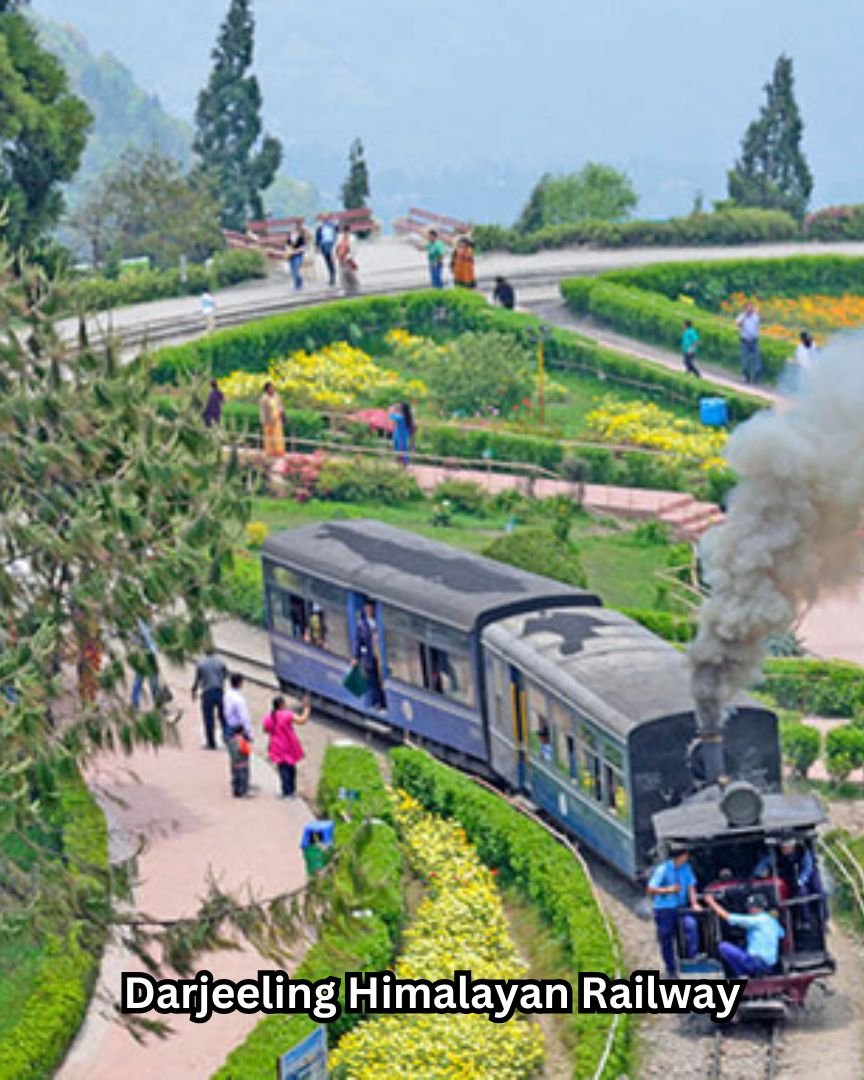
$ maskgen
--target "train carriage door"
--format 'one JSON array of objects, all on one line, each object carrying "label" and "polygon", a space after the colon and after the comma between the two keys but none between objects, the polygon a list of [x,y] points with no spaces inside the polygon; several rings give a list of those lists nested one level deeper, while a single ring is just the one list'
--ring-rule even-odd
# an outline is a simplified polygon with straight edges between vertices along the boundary
[{"label": "train carriage door", "polygon": [[527,774],[526,765],[527,720],[524,681],[521,672],[511,664],[509,668],[510,678],[510,693],[511,715],[514,743],[516,748],[518,787],[524,791],[526,787]]}]

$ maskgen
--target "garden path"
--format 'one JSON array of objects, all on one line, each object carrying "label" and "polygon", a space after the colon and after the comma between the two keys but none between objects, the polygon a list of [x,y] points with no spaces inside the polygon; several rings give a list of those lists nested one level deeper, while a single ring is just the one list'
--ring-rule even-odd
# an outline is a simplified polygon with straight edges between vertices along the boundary
[{"label": "garden path", "polygon": [[[154,917],[175,917],[193,913],[204,890],[208,872],[218,878],[222,886],[240,893],[248,885],[260,898],[299,888],[306,879],[299,843],[303,827],[313,816],[309,807],[326,744],[345,734],[317,718],[300,732],[307,758],[298,769],[300,800],[277,800],[278,779],[268,760],[260,720],[268,712],[272,689],[247,683],[245,689],[257,736],[251,778],[258,789],[253,799],[237,801],[230,796],[227,753],[203,751],[199,706],[190,700],[191,669],[167,669],[165,673],[179,713],[179,745],[155,751],[138,750],[130,757],[102,755],[87,777],[107,812],[112,840],[112,858],[127,856],[143,841],[134,906]],[[141,962],[114,945],[105,951],[98,987],[104,999],[93,998],[85,1022],[57,1075],[58,1080],[113,1080],[120,1075],[142,1080],[209,1076],[256,1024],[258,1018],[237,1013],[215,1016],[206,1024],[194,1024],[184,1017],[169,1017],[174,1033],[164,1041],[152,1036],[140,1045],[111,1016],[105,1000],[118,1000],[121,971],[142,971]],[[234,981],[275,966],[247,947],[202,957],[199,966]],[[269,658],[265,635],[237,623],[228,635],[233,648]]]}]

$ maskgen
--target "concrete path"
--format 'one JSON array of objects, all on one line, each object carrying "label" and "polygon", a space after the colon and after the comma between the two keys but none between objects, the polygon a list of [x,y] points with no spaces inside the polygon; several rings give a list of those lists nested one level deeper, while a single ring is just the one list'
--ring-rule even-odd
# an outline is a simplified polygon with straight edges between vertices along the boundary
[{"label": "concrete path", "polygon": [[[495,276],[501,274],[515,280],[520,303],[538,292],[552,300],[557,294],[557,282],[563,277],[596,273],[659,262],[759,257],[781,257],[799,254],[864,254],[864,243],[814,244],[788,243],[733,247],[601,249],[572,248],[521,255],[497,252],[477,256],[478,283],[482,291],[490,292]],[[315,276],[299,294],[293,290],[288,275],[277,269],[267,280],[246,283],[216,292],[217,324],[232,324],[259,316],[262,304],[274,311],[323,302],[342,294],[339,289],[329,289],[319,260]],[[94,317],[88,325],[92,337],[108,332],[139,339],[148,332],[163,334],[167,325],[176,324],[175,341],[200,336],[204,329],[198,296],[187,296],[133,305]],[[358,243],[361,287],[365,293],[428,287],[425,255],[412,243],[399,237],[385,237]],[[64,337],[73,342],[77,336],[77,321],[69,318],[57,324]]]},{"label": "concrete path", "polygon": [[[109,818],[114,858],[134,850],[142,840],[145,846],[139,857],[140,880],[135,895],[136,910],[154,917],[168,918],[189,915],[197,909],[208,874],[214,874],[225,888],[239,892],[248,888],[263,898],[301,887],[306,877],[299,846],[303,825],[313,817],[310,807],[324,750],[330,741],[345,737],[345,731],[315,718],[299,732],[307,757],[297,770],[301,798],[285,801],[277,798],[278,783],[275,771],[266,759],[266,742],[260,721],[269,708],[272,691],[246,683],[245,689],[257,731],[251,781],[258,789],[253,799],[237,800],[230,795],[227,752],[203,750],[199,706],[190,700],[191,670],[169,669],[168,678],[180,716],[178,728],[179,746],[153,751],[137,751],[130,757],[104,755],[94,765],[87,779],[99,794]],[[94,998],[82,1029],[56,1076],[61,1080],[115,1080],[120,1077],[149,1080],[204,1079],[220,1065],[229,1051],[254,1027],[259,1017],[236,1013],[214,1017],[207,1024],[194,1024],[182,1017],[169,1017],[175,1033],[166,1040],[151,1037],[141,1046],[111,1017],[104,1000]],[[249,948],[202,957],[196,970],[207,968],[216,976],[237,979],[253,976],[260,967],[274,967]],[[106,951],[98,990],[112,1002],[119,998],[121,971],[142,971],[142,963],[115,946]],[[217,630],[217,639],[269,660],[265,635],[236,622]],[[306,947],[298,941],[298,958]]]}]

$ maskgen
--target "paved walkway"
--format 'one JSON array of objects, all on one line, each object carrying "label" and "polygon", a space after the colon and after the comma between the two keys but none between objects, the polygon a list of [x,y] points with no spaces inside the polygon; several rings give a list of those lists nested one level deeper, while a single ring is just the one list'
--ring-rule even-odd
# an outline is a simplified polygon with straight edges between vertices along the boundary
[{"label": "paved walkway", "polygon": [[[303,827],[313,816],[309,807],[325,747],[334,739],[345,738],[345,731],[315,718],[300,733],[307,757],[298,769],[300,800],[277,800],[278,781],[275,771],[266,759],[266,741],[260,723],[269,707],[272,691],[246,683],[246,692],[257,733],[251,780],[258,788],[254,798],[236,801],[230,794],[228,757],[224,751],[203,751],[199,707],[190,700],[191,670],[168,669],[168,677],[181,718],[178,726],[179,746],[153,751],[138,750],[130,757],[104,755],[93,766],[88,779],[100,796],[109,818],[113,857],[131,853],[142,839],[145,845],[139,857],[140,880],[135,895],[137,910],[162,919],[192,914],[197,908],[210,873],[226,888],[239,892],[248,887],[261,898],[298,888],[306,879],[299,843]],[[199,1079],[209,1076],[257,1023],[258,1017],[235,1013],[213,1017],[207,1024],[194,1024],[184,1017],[168,1017],[175,1033],[164,1041],[152,1036],[141,1046],[107,1013],[105,1000],[94,999],[82,1029],[57,1076],[61,1080],[112,1080],[126,1076],[139,1080]],[[249,948],[202,957],[196,969],[207,968],[220,977],[235,979],[253,976],[260,967],[274,967]],[[112,946],[105,953],[99,989],[111,1001],[118,1000],[121,971],[142,971],[141,962]],[[217,641],[269,659],[265,635],[236,622],[216,630]]]}]

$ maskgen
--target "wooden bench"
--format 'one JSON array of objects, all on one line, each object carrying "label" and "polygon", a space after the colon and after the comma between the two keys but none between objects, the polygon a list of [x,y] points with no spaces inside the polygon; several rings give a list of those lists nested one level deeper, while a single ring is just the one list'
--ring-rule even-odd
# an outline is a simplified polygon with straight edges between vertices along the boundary
[{"label": "wooden bench", "polygon": [[305,218],[301,216],[286,218],[254,221],[247,223],[247,232],[262,238],[279,238],[283,239],[291,232],[305,224]]},{"label": "wooden bench", "polygon": [[353,233],[379,233],[381,224],[375,219],[371,209],[367,207],[361,207],[353,209],[318,213],[315,220],[319,224],[328,219],[332,221],[340,231],[346,224]]},{"label": "wooden bench", "polygon": [[472,224],[434,213],[415,207],[411,207],[406,217],[398,219],[393,223],[394,229],[397,233],[419,236],[425,240],[430,229],[435,229],[443,241],[452,244],[460,235],[470,235],[472,231]]}]

